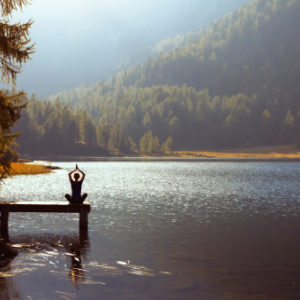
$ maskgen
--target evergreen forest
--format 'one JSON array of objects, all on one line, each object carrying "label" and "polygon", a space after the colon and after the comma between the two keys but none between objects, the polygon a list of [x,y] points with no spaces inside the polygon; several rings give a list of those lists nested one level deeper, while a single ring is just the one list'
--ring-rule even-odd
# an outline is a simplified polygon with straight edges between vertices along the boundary
[{"label": "evergreen forest", "polygon": [[18,152],[31,154],[118,155],[123,153],[160,154],[171,154],[174,149],[221,149],[263,145],[300,144],[300,95],[298,82],[300,75],[300,0],[252,0],[234,12],[213,23],[207,30],[186,36],[183,46],[149,59],[145,64],[133,67],[112,77],[106,82],[99,82],[89,87],[83,86],[56,94],[47,100],[38,100],[35,95],[31,96],[15,129],[23,131],[19,141]]}]

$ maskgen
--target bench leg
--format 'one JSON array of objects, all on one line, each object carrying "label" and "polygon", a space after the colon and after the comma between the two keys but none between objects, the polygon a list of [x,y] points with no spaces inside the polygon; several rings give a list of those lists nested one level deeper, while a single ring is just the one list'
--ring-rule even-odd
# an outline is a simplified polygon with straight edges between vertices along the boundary
[{"label": "bench leg", "polygon": [[1,212],[1,237],[6,240],[8,240],[8,224],[9,212],[5,209],[4,208]]},{"label": "bench leg", "polygon": [[80,229],[87,229],[88,227],[88,212],[84,210],[83,209],[80,213],[79,219],[80,217],[79,224]]}]

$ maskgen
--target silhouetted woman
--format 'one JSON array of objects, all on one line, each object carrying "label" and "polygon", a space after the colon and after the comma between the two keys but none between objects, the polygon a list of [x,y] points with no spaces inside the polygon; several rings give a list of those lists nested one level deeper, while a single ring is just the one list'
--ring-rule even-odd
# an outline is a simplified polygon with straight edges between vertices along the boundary
[{"label": "silhouetted woman", "polygon": [[[71,196],[68,194],[65,195],[65,196],[70,203],[73,204],[82,204],[85,199],[86,199],[87,195],[85,192],[82,196],[81,193],[82,184],[85,178],[85,173],[81,170],[78,167],[76,163],[76,169],[70,172],[69,175],[69,179],[71,184],[72,192],[72,196]],[[73,178],[72,177],[73,174]]]}]

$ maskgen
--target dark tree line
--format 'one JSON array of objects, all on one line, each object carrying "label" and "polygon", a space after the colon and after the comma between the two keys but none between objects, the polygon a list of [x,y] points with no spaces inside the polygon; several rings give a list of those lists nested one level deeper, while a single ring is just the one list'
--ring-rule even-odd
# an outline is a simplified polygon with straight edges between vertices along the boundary
[{"label": "dark tree line", "polygon": [[96,120],[92,120],[86,110],[80,109],[72,110],[67,104],[63,103],[57,99],[55,102],[37,100],[33,95],[23,112],[20,120],[14,130],[21,130],[22,134],[18,141],[19,146],[18,149],[21,153],[53,155],[103,155],[125,153],[131,153],[135,151],[135,145],[131,138],[125,137],[122,132],[121,127],[117,124],[98,124]]},{"label": "dark tree line", "polygon": [[154,86],[150,88],[139,88],[135,86],[128,87],[121,87],[112,91],[107,90],[107,98],[103,97],[99,102],[99,89],[103,91],[107,88],[105,84],[99,83],[94,89],[90,88],[87,93],[82,97],[82,101],[77,100],[76,104],[69,102],[73,107],[83,106],[88,102],[90,107],[86,106],[89,112],[102,123],[120,124],[123,132],[137,143],[144,134],[151,130],[153,135],[158,137],[160,141],[165,141],[168,136],[172,137],[175,148],[216,148],[235,147],[249,145],[278,144],[299,142],[298,131],[300,124],[300,103],[295,102],[294,106],[285,105],[277,99],[266,102],[264,98],[254,94],[249,96],[239,93],[230,97],[226,96],[221,97],[210,95],[207,89],[199,91],[194,88],[185,85],[181,87],[175,86]]},{"label": "dark tree line", "polygon": [[73,109],[67,104],[62,102],[58,99],[53,102],[39,100],[33,95],[28,101],[26,108],[23,111],[21,119],[15,127],[14,130],[23,132],[18,141],[18,151],[25,154],[48,155],[110,155],[133,154],[138,152],[142,154],[170,154],[173,149],[173,144],[170,137],[165,141],[161,145],[157,137],[153,137],[151,130],[142,137],[137,145],[130,136],[125,134],[120,122],[108,122],[95,117],[91,118],[90,114],[85,109]]}]

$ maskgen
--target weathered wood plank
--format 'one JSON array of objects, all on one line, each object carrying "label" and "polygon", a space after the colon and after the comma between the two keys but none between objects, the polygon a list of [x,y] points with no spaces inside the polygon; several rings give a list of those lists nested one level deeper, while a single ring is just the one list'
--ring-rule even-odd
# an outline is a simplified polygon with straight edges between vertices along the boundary
[{"label": "weathered wood plank", "polygon": [[81,212],[80,215],[79,225],[80,229],[87,229],[88,225],[88,212],[85,210]]},{"label": "weathered wood plank", "polygon": [[8,235],[8,223],[9,213],[6,208],[7,207],[3,207],[3,209],[1,209],[1,227],[0,234],[1,232],[1,237],[6,238]]},{"label": "weathered wood plank", "polygon": [[52,213],[50,212],[61,213],[79,213],[82,211],[89,213],[90,211],[90,203],[87,202],[82,204],[72,204],[56,202],[33,202],[20,201],[16,202],[0,202],[0,211],[17,212],[47,212]]}]

